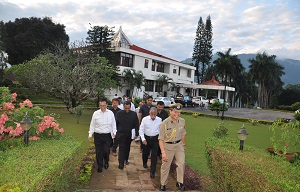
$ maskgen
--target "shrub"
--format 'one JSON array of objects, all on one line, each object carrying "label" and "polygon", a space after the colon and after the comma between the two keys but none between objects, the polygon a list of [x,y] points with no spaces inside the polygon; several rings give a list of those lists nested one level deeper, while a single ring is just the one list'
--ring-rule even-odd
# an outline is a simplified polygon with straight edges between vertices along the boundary
[{"label": "shrub", "polygon": [[136,109],[139,105],[139,104],[142,100],[142,98],[134,98],[132,102],[134,103]]},{"label": "shrub", "polygon": [[295,111],[299,109],[300,109],[300,102],[296,102],[292,104],[291,107],[293,111]]},{"label": "shrub", "polygon": [[92,173],[92,169],[95,162],[96,161],[95,148],[93,145],[92,147],[90,147],[82,160],[80,168],[80,174],[78,179],[81,184],[87,184],[89,181],[91,177]]},{"label": "shrub", "polygon": [[218,126],[214,129],[213,133],[213,137],[214,136],[218,138],[227,137],[228,130],[226,126],[223,121],[222,122],[218,124]]},{"label": "shrub", "polygon": [[0,119],[0,138],[3,142],[0,143],[0,150],[5,150],[8,146],[6,141],[22,136],[23,132],[24,131],[20,125],[20,121],[24,118],[25,114],[28,115],[29,119],[33,121],[32,127],[29,132],[32,137],[29,138],[29,140],[34,139],[32,140],[40,139],[40,137],[46,137],[50,136],[59,135],[64,132],[64,129],[59,127],[57,120],[52,116],[44,116],[44,110],[37,106],[34,107],[31,101],[27,99],[19,104],[19,109],[12,103],[16,102],[17,94],[15,93],[11,94],[8,88],[4,87],[0,87],[0,106],[1,106],[0,110],[1,114]]},{"label": "shrub", "polygon": [[212,137],[207,139],[205,143],[206,147],[206,155],[211,172],[215,182],[221,190],[226,192],[237,191],[289,191],[291,192],[300,190],[300,186],[299,183],[300,177],[298,168],[278,157],[269,155],[267,152],[248,146],[246,150],[240,152],[238,142],[228,138],[218,138]]},{"label": "shrub", "polygon": [[294,114],[294,118],[299,121],[300,121],[300,109],[299,109],[297,110],[296,110]]},{"label": "shrub", "polygon": [[225,103],[222,103],[216,100],[216,101],[213,102],[213,103],[209,105],[209,109],[212,111],[216,111],[218,117],[220,115],[218,114],[222,111],[227,111],[228,109]]},{"label": "shrub", "polygon": [[276,108],[280,110],[293,111],[295,111],[291,109],[293,108],[290,106],[282,105],[280,105]]},{"label": "shrub", "polygon": [[276,152],[281,151],[285,154],[290,150],[291,146],[296,146],[300,144],[300,122],[298,121],[294,122],[286,123],[279,119],[279,120],[273,123],[269,128],[272,132],[273,133],[271,138],[270,139],[271,142],[275,151]]}]

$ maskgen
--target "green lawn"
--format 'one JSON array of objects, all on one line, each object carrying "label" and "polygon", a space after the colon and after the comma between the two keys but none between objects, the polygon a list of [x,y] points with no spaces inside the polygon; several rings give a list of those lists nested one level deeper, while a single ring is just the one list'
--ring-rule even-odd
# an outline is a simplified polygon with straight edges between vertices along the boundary
[{"label": "green lawn", "polygon": [[[213,130],[217,127],[221,120],[211,118],[199,117],[195,118],[191,116],[187,115],[181,115],[186,120],[187,132],[186,138],[187,140],[186,163],[199,173],[203,175],[210,175],[210,174],[205,155],[205,141],[207,137],[213,136]],[[272,134],[267,125],[258,124],[254,126],[249,123],[245,123],[245,128],[249,134],[244,147],[247,148],[247,145],[251,145],[261,149],[266,149],[267,147],[271,147],[270,138]],[[224,120],[224,122],[227,126],[228,130],[228,137],[235,139],[238,143],[237,133],[243,125],[243,122],[232,121]]]},{"label": "green lawn", "polygon": [[[206,138],[212,136],[214,128],[222,121],[217,119],[203,117],[199,117],[195,118],[193,116],[183,115],[181,116],[186,119],[187,133],[187,140],[186,163],[189,165],[201,175],[210,175],[209,169],[207,163],[205,156],[205,142]],[[70,114],[64,109],[49,109],[45,108],[46,113],[53,113],[60,114],[60,121],[61,127],[65,128],[65,133],[74,137],[79,141],[81,141],[84,147],[90,146],[90,142],[87,140],[90,121],[94,110],[84,110],[79,124],[76,124],[76,118]],[[271,147],[270,138],[272,134],[267,125],[258,124],[254,126],[249,123],[245,123],[246,130],[249,134],[247,139],[245,142],[245,150],[248,144],[264,150],[268,147]],[[238,143],[237,134],[235,134],[239,131],[243,124],[242,122],[232,121],[227,121],[226,119],[225,123],[228,127],[228,137],[235,139]]]}]

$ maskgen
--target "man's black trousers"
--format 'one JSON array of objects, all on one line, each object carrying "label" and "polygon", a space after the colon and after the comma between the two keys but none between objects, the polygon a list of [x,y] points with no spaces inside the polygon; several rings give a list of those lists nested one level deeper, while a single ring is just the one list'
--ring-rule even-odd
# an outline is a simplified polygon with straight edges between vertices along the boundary
[{"label": "man's black trousers", "polygon": [[102,169],[103,167],[103,163],[106,164],[109,162],[110,148],[112,142],[112,138],[110,133],[106,134],[104,134],[94,133],[94,140],[96,151],[96,159],[98,167],[98,169]]}]

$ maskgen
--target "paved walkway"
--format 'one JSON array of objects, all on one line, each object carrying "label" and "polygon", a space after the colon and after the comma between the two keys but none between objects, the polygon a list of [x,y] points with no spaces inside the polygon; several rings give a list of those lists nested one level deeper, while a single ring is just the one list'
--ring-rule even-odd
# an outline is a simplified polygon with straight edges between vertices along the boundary
[{"label": "paved walkway", "polygon": [[[250,118],[258,120],[262,120],[275,121],[279,118],[293,119],[294,118],[293,115],[295,115],[291,112],[284,112],[272,110],[257,109],[239,108],[229,108],[227,112],[226,110],[224,113],[224,116],[229,116],[245,118]],[[209,114],[216,114],[216,112],[208,109],[200,109],[197,107],[193,107],[195,108],[185,108],[182,110],[192,111],[201,112]],[[220,113],[220,117],[221,115],[223,113]]]},{"label": "paved walkway", "polygon": [[[142,154],[139,149],[139,143],[132,141],[131,148],[129,160],[129,165],[125,165],[123,170],[118,169],[118,157],[111,154],[110,156],[109,167],[106,171],[104,168],[102,173],[98,173],[95,166],[93,169],[91,179],[89,183],[85,189],[78,189],[77,192],[94,192],[99,191],[106,192],[117,191],[122,190],[123,192],[130,191],[144,191],[159,191],[160,183],[160,170],[161,160],[158,160],[156,174],[154,179],[150,178],[150,158],[148,161],[148,169],[143,168],[142,159]],[[173,175],[170,174],[167,186],[167,191],[178,191],[176,187],[176,181]]]}]

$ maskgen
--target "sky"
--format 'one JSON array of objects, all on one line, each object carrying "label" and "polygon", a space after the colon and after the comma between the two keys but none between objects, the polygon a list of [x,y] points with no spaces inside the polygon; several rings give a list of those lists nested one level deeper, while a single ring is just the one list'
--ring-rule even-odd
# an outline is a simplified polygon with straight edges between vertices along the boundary
[{"label": "sky", "polygon": [[234,54],[266,52],[270,55],[275,55],[279,58],[286,58],[300,60],[300,0],[208,0],[204,1],[198,0],[89,0],[10,0],[0,0],[0,19],[5,22],[13,21],[17,18],[30,17],[51,17],[54,22],[64,25],[71,42],[85,40],[90,26],[105,26],[114,27],[115,33],[122,25],[122,30],[133,44],[176,60],[181,61],[192,56],[195,36],[198,23],[200,16],[205,22],[208,15],[210,15],[213,28],[213,52],[224,52],[231,48],[231,53]]}]

